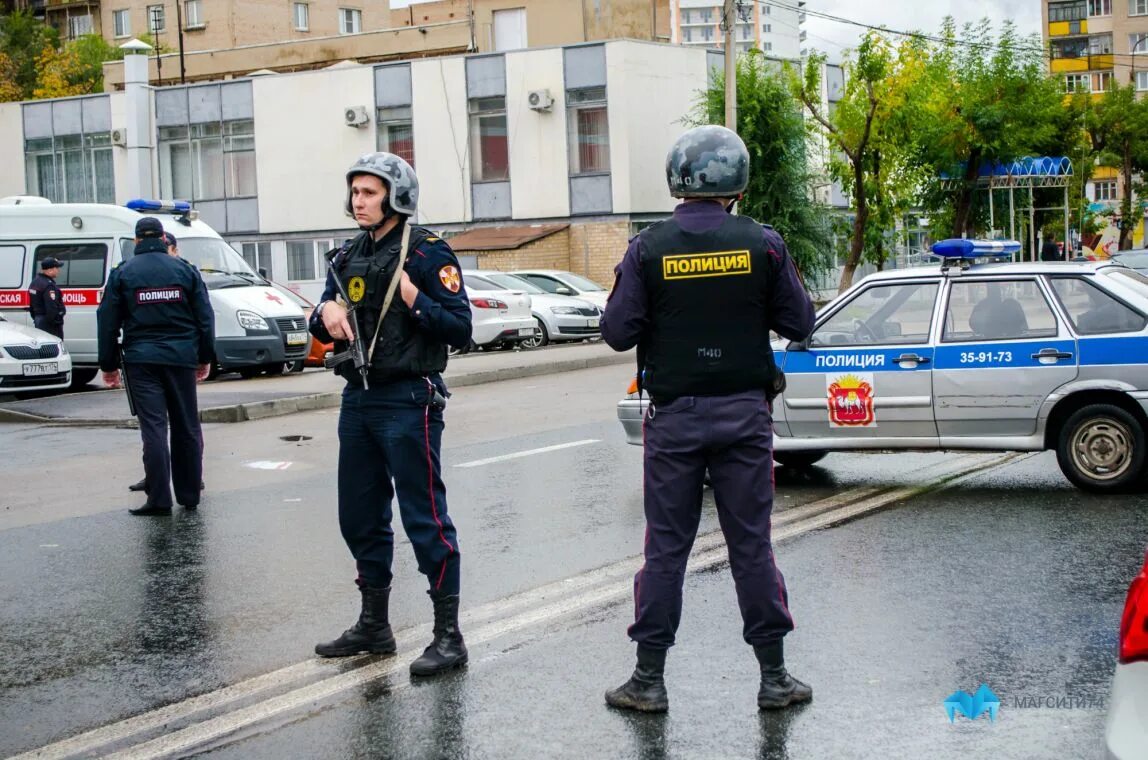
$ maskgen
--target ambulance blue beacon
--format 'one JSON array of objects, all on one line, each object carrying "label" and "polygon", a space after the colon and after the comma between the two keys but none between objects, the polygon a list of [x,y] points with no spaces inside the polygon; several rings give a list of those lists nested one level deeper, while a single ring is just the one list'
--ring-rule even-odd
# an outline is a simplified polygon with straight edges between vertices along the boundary
[{"label": "ambulance blue beacon", "polygon": [[[819,310],[813,335],[805,342],[774,341],[773,352],[788,381],[786,391],[774,401],[775,462],[786,467],[809,467],[834,451],[891,450],[1055,451],[1061,471],[1077,487],[1094,492],[1128,492],[1146,488],[1148,471],[1148,277],[1116,262],[1021,262],[1022,245],[1015,241],[953,239],[937,242],[932,249],[934,265],[878,272],[863,279]],[[641,426],[647,400],[632,387],[617,409],[629,442],[641,445]]]}]

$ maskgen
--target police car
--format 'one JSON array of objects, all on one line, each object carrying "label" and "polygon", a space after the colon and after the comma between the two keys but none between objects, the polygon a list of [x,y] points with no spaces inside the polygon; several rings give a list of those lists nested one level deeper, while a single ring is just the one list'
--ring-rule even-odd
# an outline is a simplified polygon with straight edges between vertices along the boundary
[{"label": "police car", "polygon": [[0,394],[39,391],[67,388],[70,384],[72,367],[71,358],[63,341],[51,334],[36,328],[11,322],[0,316]]},{"label": "police car", "polygon": [[[1020,250],[1017,242],[948,240],[933,246],[940,266],[881,272],[867,277],[819,311],[813,335],[805,342],[774,342],[774,356],[787,378],[787,389],[774,402],[775,461],[786,466],[809,466],[831,451],[909,449],[1024,451],[1056,450],[1061,472],[1079,488],[1096,492],[1132,491],[1147,481],[1145,428],[1148,424],[1148,276],[1115,262],[1060,263],[1010,263],[1000,260]],[[617,409],[630,443],[639,444],[646,402],[633,388]]]}]

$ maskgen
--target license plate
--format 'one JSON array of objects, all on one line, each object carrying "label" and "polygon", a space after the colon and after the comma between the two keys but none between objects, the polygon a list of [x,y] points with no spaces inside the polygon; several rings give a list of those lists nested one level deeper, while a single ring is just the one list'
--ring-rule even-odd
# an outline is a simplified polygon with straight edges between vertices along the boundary
[{"label": "license plate", "polygon": [[23,376],[36,376],[53,375],[58,373],[58,363],[53,362],[49,363],[27,364],[23,365]]},{"label": "license plate", "polygon": [[526,336],[528,337],[534,334],[534,328],[521,328],[517,331],[519,336]]},{"label": "license plate", "polygon": [[287,345],[301,345],[307,342],[308,332],[292,332],[287,334],[286,339]]},{"label": "license plate", "polygon": [[587,326],[591,328],[598,328],[600,324],[600,318],[592,318],[588,320]]}]

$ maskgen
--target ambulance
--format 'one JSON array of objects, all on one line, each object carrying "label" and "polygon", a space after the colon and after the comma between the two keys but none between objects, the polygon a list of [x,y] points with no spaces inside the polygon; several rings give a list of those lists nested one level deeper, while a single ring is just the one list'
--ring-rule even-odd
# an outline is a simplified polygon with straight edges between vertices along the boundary
[{"label": "ambulance", "polygon": [[65,342],[73,364],[73,385],[85,385],[98,373],[96,313],[111,269],[134,256],[134,225],[143,216],[154,216],[177,238],[180,255],[199,270],[208,289],[215,319],[215,342],[217,361],[212,374],[234,370],[247,378],[262,373],[277,374],[306,355],[310,341],[302,309],[273,288],[184,201],[133,200],[124,206],[104,204],[58,204],[33,195],[0,198],[0,315],[16,324],[31,325],[28,289],[42,259],[52,256],[63,262],[57,278],[67,309],[64,327]]}]

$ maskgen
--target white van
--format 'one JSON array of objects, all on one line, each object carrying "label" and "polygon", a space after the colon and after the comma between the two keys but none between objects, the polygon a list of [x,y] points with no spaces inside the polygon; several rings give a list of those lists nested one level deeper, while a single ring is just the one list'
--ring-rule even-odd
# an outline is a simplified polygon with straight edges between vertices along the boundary
[{"label": "white van", "polygon": [[199,219],[186,202],[132,201],[124,207],[104,204],[56,204],[40,197],[18,196],[0,199],[0,313],[11,322],[31,325],[28,288],[41,260],[51,255],[63,263],[57,279],[67,308],[64,326],[65,341],[73,362],[73,385],[81,385],[93,380],[98,370],[96,313],[110,269],[134,256],[134,225],[143,216],[154,216],[176,237],[181,256],[198,268],[208,289],[214,313],[217,365],[214,371],[237,370],[245,376],[281,373],[286,365],[305,357],[310,339],[301,307],[268,285],[213,229]]}]

